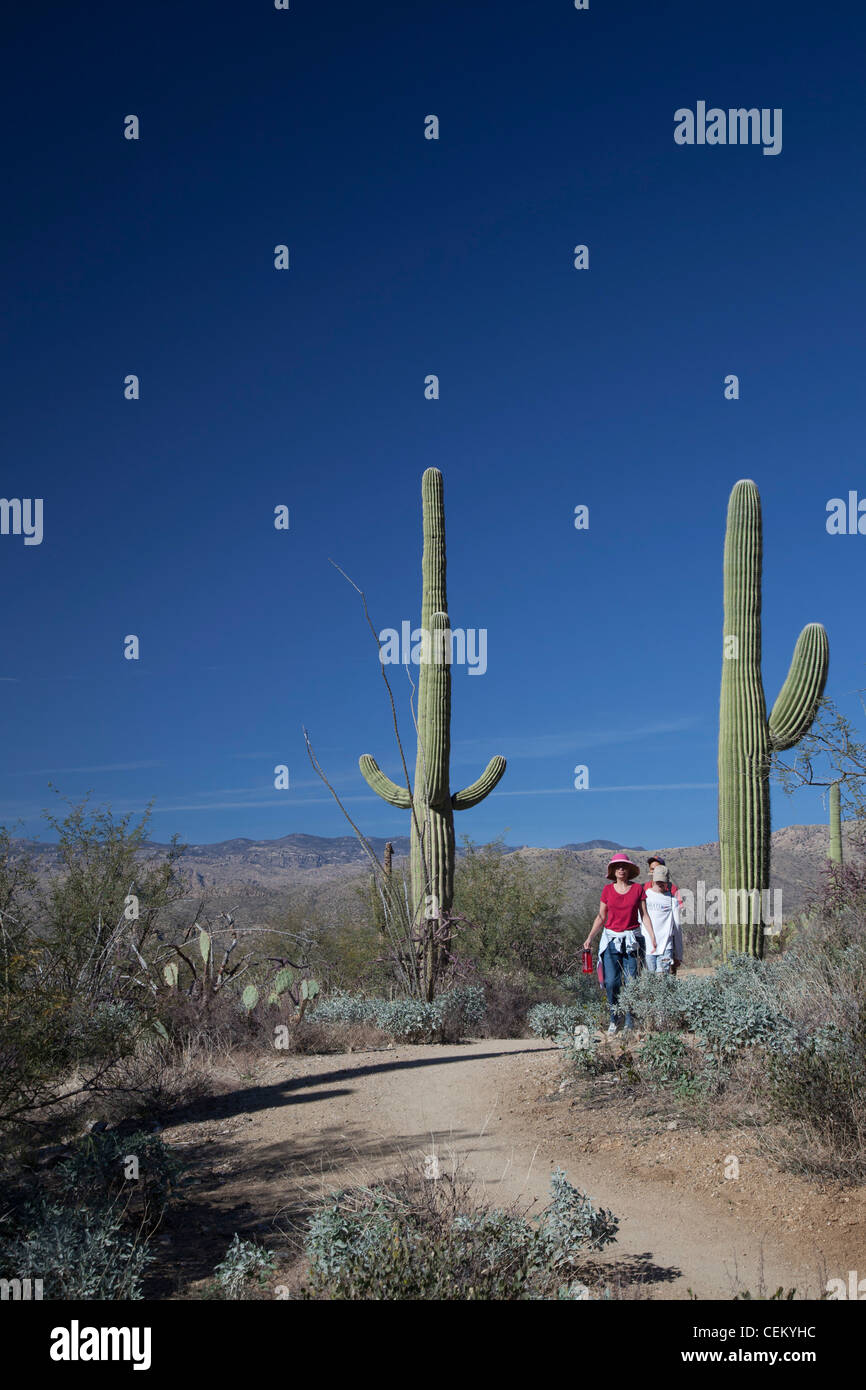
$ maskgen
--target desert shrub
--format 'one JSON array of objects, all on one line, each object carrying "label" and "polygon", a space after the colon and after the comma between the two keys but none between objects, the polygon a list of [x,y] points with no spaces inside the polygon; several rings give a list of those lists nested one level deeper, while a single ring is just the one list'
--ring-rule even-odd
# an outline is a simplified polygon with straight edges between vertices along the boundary
[{"label": "desert shrub", "polygon": [[594,1208],[589,1197],[569,1183],[563,1170],[556,1168],[551,1177],[551,1201],[539,1218],[538,1227],[539,1255],[544,1266],[559,1275],[573,1269],[578,1255],[587,1249],[599,1251],[615,1240],[619,1221],[609,1210]]},{"label": "desert shrub", "polygon": [[[79,1088],[95,1088],[118,1059],[131,1055],[151,1011],[152,993],[141,985],[140,973],[165,912],[187,892],[176,867],[181,848],[174,840],[168,850],[148,856],[146,834],[148,814],[134,827],[129,816],[116,820],[109,810],[91,810],[84,801],[61,819],[45,814],[57,836],[54,871],[39,881],[26,858],[17,854],[6,830],[0,831],[0,910],[4,930],[0,934],[0,1114],[7,1136],[41,1122],[47,1107],[63,1093],[65,1077],[80,1067]],[[125,915],[133,892],[139,914],[133,921]]]},{"label": "desert shrub", "polygon": [[[862,986],[866,975],[866,900],[852,888],[852,897],[843,904],[834,899],[830,907],[802,924],[797,936],[777,967],[777,986],[797,1029],[797,1046],[769,1057],[766,1072],[766,1092],[773,1114],[790,1126],[794,1138],[788,1153],[789,1164],[848,1179],[866,1173],[866,997]],[[856,887],[854,871],[844,879]]]},{"label": "desert shrub", "polygon": [[777,984],[776,968],[748,957],[734,957],[711,976],[697,977],[656,976],[647,971],[623,984],[619,1006],[629,1008],[648,1030],[669,1033],[681,1028],[694,1033],[703,1051],[718,1061],[731,1057],[744,1048],[759,1045],[784,1052],[798,1045],[798,1030],[773,997]]},{"label": "desert shrub", "polygon": [[418,1182],[334,1192],[310,1221],[305,1250],[310,1260],[310,1284],[304,1296],[332,1299],[473,1299],[586,1298],[586,1288],[573,1280],[588,1251],[601,1249],[615,1239],[618,1221],[609,1211],[596,1211],[588,1197],[571,1186],[560,1169],[552,1177],[551,1201],[535,1226],[514,1210],[499,1210],[477,1202],[468,1191],[446,1177],[419,1186]]},{"label": "desert shrub", "polygon": [[[184,849],[174,837],[167,851],[147,854],[148,809],[136,825],[130,813],[116,819],[109,808],[90,808],[86,800],[70,807],[63,819],[46,812],[43,817],[57,837],[58,871],[52,875],[40,896],[39,925],[35,942],[41,949],[42,983],[58,989],[67,999],[94,1003],[127,1000],[136,1008],[143,992],[136,978],[131,942],[140,956],[145,951],[168,909],[188,892],[177,863]],[[133,920],[126,917],[129,892],[136,894],[138,916]]]},{"label": "desert shrub", "polygon": [[311,1055],[335,1054],[381,1048],[389,1043],[389,1037],[372,1022],[347,1024],[333,1023],[319,1023],[311,1016],[303,1019],[285,1035],[285,1043],[281,1040],[279,1050],[280,1054]]},{"label": "desert shrub", "polygon": [[683,929],[684,961],[690,967],[713,967],[719,964],[722,958],[722,945],[721,928],[700,923],[692,924],[685,923]]},{"label": "desert shrub", "polygon": [[563,1005],[548,1003],[540,1003],[533,1006],[527,1014],[527,1023],[531,1031],[538,1037],[555,1039],[562,1034],[573,1033],[574,1028],[580,1025],[587,1025],[591,1020],[587,1007],[582,1004],[571,1004]]},{"label": "desert shrub", "polygon": [[604,1068],[597,1035],[585,1025],[578,1025],[572,1032],[564,1031],[556,1035],[554,1040],[563,1054],[563,1058],[572,1070],[581,1073],[595,1074]]},{"label": "desert shrub", "polygon": [[132,1119],[140,1121],[166,1116],[177,1107],[194,1103],[208,1094],[212,1086],[211,1070],[212,1050],[209,1043],[199,1038],[197,1043],[176,1044],[157,1035],[139,1037],[134,1053],[115,1063],[94,1089],[94,1100],[86,1105],[88,1111],[98,1109],[99,1116],[112,1123]]},{"label": "desert shrub", "polygon": [[645,1039],[641,1048],[640,1057],[641,1064],[653,1080],[669,1085],[678,1080],[685,1068],[689,1050],[683,1038],[677,1033],[662,1031],[651,1035]]},{"label": "desert shrub", "polygon": [[348,911],[346,920],[328,920],[313,903],[297,900],[276,923],[282,937],[275,931],[272,940],[266,933],[262,945],[268,955],[286,950],[285,935],[297,942],[314,978],[319,981],[323,991],[330,993],[338,990],[377,993],[386,988],[390,975],[388,961],[384,959],[385,947],[383,928],[375,908],[381,905],[377,894],[371,892],[371,885],[365,882],[356,889],[360,899],[357,912]]},{"label": "desert shrub", "polygon": [[520,969],[492,968],[483,978],[485,1009],[483,1021],[483,1035],[492,1038],[513,1038],[525,1036],[527,1029],[526,1016],[530,1007],[541,1000],[539,986],[530,974]]},{"label": "desert shrub", "polygon": [[[68,1206],[116,1207],[126,1215],[135,1215],[140,1227],[154,1229],[184,1168],[180,1159],[157,1135],[138,1131],[123,1135],[114,1130],[90,1133],[76,1141],[68,1157],[58,1164],[53,1176],[53,1184],[60,1199]],[[132,1157],[137,1163],[137,1177],[127,1177],[128,1161]]]},{"label": "desert shrub", "polygon": [[[177,1157],[155,1134],[103,1131],[80,1137],[54,1167],[36,1174],[7,1172],[0,1198],[5,1217],[0,1230],[0,1268],[6,1277],[43,1279],[45,1299],[113,1300],[142,1298],[141,1280],[151,1260],[147,1242],[159,1223],[183,1167]],[[138,1162],[138,1177],[128,1176],[130,1156]]]},{"label": "desert shrub", "polygon": [[787,1053],[797,1047],[797,1031],[792,1022],[768,996],[767,986],[772,968],[749,957],[734,957],[717,971],[715,976],[702,979],[692,977],[682,982],[679,992],[687,1027],[694,1033],[704,1050],[720,1061],[732,1056],[745,1047],[762,1046]]},{"label": "desert shrub", "polygon": [[463,852],[456,865],[454,893],[455,910],[463,920],[458,939],[460,954],[476,962],[483,970],[520,968],[538,973],[556,973],[576,954],[586,933],[581,925],[564,919],[566,861],[563,855],[537,860],[521,853],[509,852],[501,839],[480,847],[464,837]]},{"label": "desert shrub", "polygon": [[831,896],[830,903],[801,918],[785,952],[764,961],[734,956],[710,977],[661,978],[645,974],[623,986],[621,1000],[650,1032],[642,1052],[644,1068],[652,1073],[656,1057],[663,1073],[678,1049],[672,1035],[682,1031],[693,1033],[701,1061],[690,1078],[681,1076],[673,1085],[686,1095],[701,1089],[734,1089],[734,1100],[751,1114],[779,1122],[785,1128],[776,1153],[786,1167],[845,1180],[866,1174],[866,1012],[863,989],[866,972],[866,902],[854,873],[847,875],[850,897]]},{"label": "desert shrub", "polygon": [[667,1031],[650,1033],[641,1046],[639,1061],[640,1068],[653,1083],[672,1090],[682,1099],[700,1095],[706,1088],[709,1078],[703,1068],[696,1064],[696,1058],[681,1034]]},{"label": "desert shrub", "polygon": [[389,1000],[337,993],[317,1002],[310,1019],[317,1024],[371,1024],[389,1037],[409,1042],[453,1041],[479,1025],[484,1015],[485,1000],[483,988],[470,985],[457,987],[438,996],[431,1002],[409,998]]},{"label": "desert shrub", "polygon": [[786,1166],[802,1171],[855,1181],[866,1176],[866,1020],[857,1034],[848,1033],[833,1040],[825,1036],[811,1040],[794,1052],[768,1056],[764,1087],[771,1116],[787,1125],[792,1141],[785,1147]]},{"label": "desert shrub", "polygon": [[318,1024],[354,1024],[375,1022],[377,1002],[383,1002],[342,991],[336,991],[328,996],[317,1001],[312,1017]]},{"label": "desert shrub", "polygon": [[642,971],[637,977],[625,980],[621,989],[618,1007],[630,1011],[643,1028],[650,1031],[670,1031],[687,1026],[682,996],[682,991],[685,980],[681,981],[672,975],[657,975],[648,971]]},{"label": "desert shrub", "polygon": [[134,1236],[124,1232],[120,1215],[109,1207],[69,1206],[42,1199],[22,1212],[17,1233],[0,1238],[0,1262],[6,1278],[42,1278],[43,1297],[48,1300],[88,1300],[101,1301],[142,1298],[142,1277],[150,1259],[145,1244]]},{"label": "desert shrub", "polygon": [[226,1254],[214,1272],[215,1287],[220,1297],[229,1300],[242,1300],[252,1287],[263,1288],[275,1268],[274,1256],[261,1246],[250,1240],[244,1240],[236,1232]]},{"label": "desert shrub", "polygon": [[606,1005],[606,999],[599,985],[595,971],[590,973],[564,974],[558,977],[557,983],[568,995],[571,1003],[582,1005],[590,1010],[599,1005]]},{"label": "desert shrub", "polygon": [[141,1029],[141,1015],[128,1001],[98,1000],[90,1009],[73,1008],[68,1015],[65,1044],[77,1064],[119,1058],[130,1055],[134,1049]]}]

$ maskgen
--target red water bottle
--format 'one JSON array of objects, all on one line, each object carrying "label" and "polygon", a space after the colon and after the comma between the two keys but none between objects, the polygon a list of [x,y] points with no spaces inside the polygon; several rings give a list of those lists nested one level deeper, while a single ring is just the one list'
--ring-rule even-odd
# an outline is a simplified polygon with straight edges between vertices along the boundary
[{"label": "red water bottle", "polygon": [[591,974],[593,969],[592,962],[592,951],[588,948],[584,948],[582,952],[582,969],[584,974]]}]

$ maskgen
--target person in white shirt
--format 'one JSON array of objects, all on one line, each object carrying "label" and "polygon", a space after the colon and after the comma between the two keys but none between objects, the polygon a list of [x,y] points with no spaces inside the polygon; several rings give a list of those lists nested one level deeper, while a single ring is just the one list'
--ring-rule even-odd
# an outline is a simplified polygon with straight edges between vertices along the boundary
[{"label": "person in white shirt", "polygon": [[646,966],[649,971],[661,974],[668,974],[682,964],[683,946],[678,896],[672,892],[670,872],[664,865],[656,865],[652,872],[652,887],[646,890],[646,907],[652,923],[655,943],[654,950],[643,927],[646,946]]}]

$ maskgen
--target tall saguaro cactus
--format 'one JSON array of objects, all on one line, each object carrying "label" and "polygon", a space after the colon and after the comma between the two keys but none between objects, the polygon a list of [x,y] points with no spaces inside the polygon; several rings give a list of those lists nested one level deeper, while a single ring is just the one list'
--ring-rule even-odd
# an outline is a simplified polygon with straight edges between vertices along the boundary
[{"label": "tall saguaro cactus", "polygon": [[414,792],[391,781],[368,754],[360,758],[360,770],[373,791],[390,804],[412,811],[410,838],[412,897],[416,924],[423,922],[428,931],[429,947],[427,986],[432,998],[437,950],[433,943],[433,925],[444,922],[444,932],[439,932],[440,942],[447,937],[447,921],[453,901],[455,840],[453,812],[477,806],[496,786],[507,767],[503,757],[493,757],[478,780],[454,795],[450,790],[451,636],[447,605],[444,501],[442,473],[430,467],[422,477],[423,541],[422,574],[421,658],[418,669],[417,724],[418,737]]},{"label": "tall saguaro cactus", "polygon": [[829,857],[832,861],[841,865],[843,861],[843,856],[841,826],[841,794],[840,783],[837,779],[831,783],[829,790],[830,853]]},{"label": "tall saguaro cactus", "polygon": [[721,859],[721,885],[725,902],[724,955],[735,952],[761,956],[763,948],[763,892],[769,888],[770,848],[769,751],[789,749],[801,739],[812,724],[825,685],[829,659],[829,644],[823,625],[812,623],[804,628],[797,641],[790,669],[768,720],[761,671],[762,526],[760,497],[754,481],[744,479],[735,484],[729,500],[724,558],[724,643],[720,706],[719,759],[719,832]]}]

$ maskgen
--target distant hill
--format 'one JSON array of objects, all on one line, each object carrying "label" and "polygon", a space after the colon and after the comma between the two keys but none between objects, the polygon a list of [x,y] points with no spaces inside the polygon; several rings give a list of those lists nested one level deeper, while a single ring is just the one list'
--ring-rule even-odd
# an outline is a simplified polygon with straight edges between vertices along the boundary
[{"label": "distant hill", "polygon": [[[612,851],[617,851],[622,848],[621,842],[601,839],[595,839],[590,841],[565,844],[562,849],[568,851],[579,851],[601,849]],[[645,853],[646,852],[643,846],[633,846],[635,852]]]},{"label": "distant hill", "polygon": [[[273,840],[234,839],[188,847],[180,864],[188,876],[193,903],[204,898],[208,914],[231,909],[241,925],[262,925],[274,921],[292,902],[338,920],[351,919],[361,910],[357,887],[367,879],[367,856],[354,836],[321,837],[295,833]],[[802,911],[826,861],[829,836],[827,825],[791,826],[773,833],[771,886],[782,892],[782,911],[787,918]],[[525,846],[506,850],[542,863],[564,855],[567,864],[568,909],[585,911],[602,888],[611,851],[624,850],[635,858],[644,874],[647,849],[602,839],[548,849]],[[695,893],[700,880],[709,888],[719,885],[719,846],[714,842],[695,846],[659,847],[678,885]],[[20,840],[15,843],[33,854],[40,872],[49,873],[58,865],[56,845]],[[393,837],[396,873],[408,868],[409,838]],[[381,863],[387,841],[379,836],[369,841]],[[167,847],[153,841],[147,848],[151,854]]]}]

